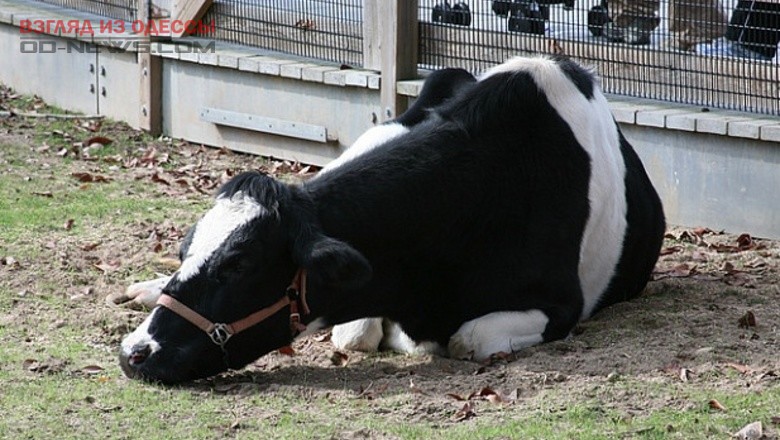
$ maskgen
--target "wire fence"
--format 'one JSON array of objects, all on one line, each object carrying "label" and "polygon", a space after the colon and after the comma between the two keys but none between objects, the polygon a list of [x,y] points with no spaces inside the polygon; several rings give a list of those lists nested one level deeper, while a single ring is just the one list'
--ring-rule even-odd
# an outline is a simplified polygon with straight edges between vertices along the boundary
[{"label": "wire fence", "polygon": [[137,10],[137,0],[36,0],[41,2],[90,13],[114,19],[122,20],[128,22],[132,22],[136,20]]},{"label": "wire fence", "polygon": [[546,53],[567,55],[597,69],[607,93],[713,107],[776,115],[780,114],[780,67],[778,63],[777,46],[780,41],[780,3],[774,0],[760,2],[749,0],[616,0],[475,0],[452,3],[441,0],[419,0],[421,66],[426,68],[459,67],[478,72],[516,55]]},{"label": "wire fence", "polygon": [[[422,68],[459,67],[478,73],[513,56],[544,53],[566,55],[597,69],[606,93],[780,116],[780,64],[777,59],[780,39],[780,0],[419,0],[419,61]],[[216,0],[202,20],[214,24],[213,31],[200,36],[356,67],[363,67],[363,0]],[[132,21],[136,18],[137,0],[37,0],[113,18]]]},{"label": "wire fence", "polygon": [[359,67],[363,65],[362,2],[353,0],[217,0],[203,19],[206,23],[214,22],[215,32],[201,35],[224,41],[273,50],[285,53]]}]

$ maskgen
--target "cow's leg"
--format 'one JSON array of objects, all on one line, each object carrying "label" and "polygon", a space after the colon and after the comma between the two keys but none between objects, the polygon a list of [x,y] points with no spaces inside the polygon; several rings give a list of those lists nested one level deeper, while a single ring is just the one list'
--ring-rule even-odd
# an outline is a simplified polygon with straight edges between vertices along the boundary
[{"label": "cow's leg", "polygon": [[550,320],[547,314],[538,309],[523,311],[511,311],[491,313],[464,323],[450,339],[448,346],[449,357],[460,359],[485,360],[493,354],[501,352],[510,353],[543,342],[545,331]]},{"label": "cow's leg", "polygon": [[107,301],[113,305],[121,305],[133,309],[150,309],[154,308],[162,292],[163,288],[167,285],[172,276],[166,276],[156,279],[132,284],[121,294],[108,296]]},{"label": "cow's leg", "polygon": [[382,340],[383,335],[382,318],[365,318],[333,326],[331,341],[337,348],[351,350],[368,352],[377,351]]},{"label": "cow's leg", "polygon": [[384,335],[381,345],[383,349],[390,350],[402,353],[414,355],[434,354],[439,355],[446,355],[446,350],[438,343],[429,341],[417,342],[413,340],[401,329],[400,325],[393,321],[385,318],[383,322]]}]

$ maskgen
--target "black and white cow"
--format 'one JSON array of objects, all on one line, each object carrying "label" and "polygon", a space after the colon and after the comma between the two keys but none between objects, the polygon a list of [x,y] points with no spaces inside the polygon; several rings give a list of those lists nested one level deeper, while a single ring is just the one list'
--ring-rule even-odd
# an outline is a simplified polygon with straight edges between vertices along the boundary
[{"label": "black and white cow", "polygon": [[[413,127],[426,119],[432,110],[476,82],[476,78],[466,70],[458,68],[445,68],[431,72],[426,78],[420,93],[413,105],[397,118],[371,128],[361,135],[347,150],[321,170],[320,174],[327,173],[370,151],[376,147],[408,132]],[[426,351],[424,346],[420,347],[404,334],[397,324],[383,318],[366,318],[334,326],[332,333],[332,341],[336,348],[363,351],[376,351],[380,346],[400,352],[411,353]],[[155,306],[164,288],[170,281],[173,276],[164,276],[156,279],[132,284],[123,295],[112,295],[108,300],[114,304],[125,303],[128,307],[151,309]]]},{"label": "black and white cow", "polygon": [[240,368],[265,353],[288,344],[301,329],[298,318],[311,330],[367,317],[386,317],[397,322],[410,339],[453,357],[483,359],[497,352],[508,352],[567,336],[576,323],[603,307],[638,295],[647,283],[661,245],[665,225],[660,201],[637,155],[619,131],[592,74],[567,59],[518,57],[494,68],[410,130],[301,185],[288,185],[256,173],[242,174],[223,186],[212,209],[198,222],[183,244],[183,264],[164,289],[159,306],[121,345],[120,363],[127,376],[172,383],[213,375],[229,368]]}]

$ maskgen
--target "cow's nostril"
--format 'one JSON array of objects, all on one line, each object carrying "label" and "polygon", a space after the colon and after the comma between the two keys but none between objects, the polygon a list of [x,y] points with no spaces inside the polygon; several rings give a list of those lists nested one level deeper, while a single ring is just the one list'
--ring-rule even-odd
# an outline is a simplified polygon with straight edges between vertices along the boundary
[{"label": "cow's nostril", "polygon": [[133,347],[129,356],[128,357],[128,362],[131,367],[136,367],[143,363],[148,358],[151,353],[151,349],[149,345],[145,344],[141,345],[140,344]]}]

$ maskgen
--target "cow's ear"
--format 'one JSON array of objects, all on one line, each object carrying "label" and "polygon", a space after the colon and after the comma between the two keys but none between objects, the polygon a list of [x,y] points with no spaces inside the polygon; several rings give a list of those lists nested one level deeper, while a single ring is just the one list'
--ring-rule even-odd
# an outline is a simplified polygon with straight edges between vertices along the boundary
[{"label": "cow's ear", "polygon": [[372,271],[369,261],[358,251],[345,242],[318,234],[318,237],[310,242],[301,250],[300,263],[311,275],[317,277],[328,286],[341,290],[353,290],[364,286],[371,279]]}]

